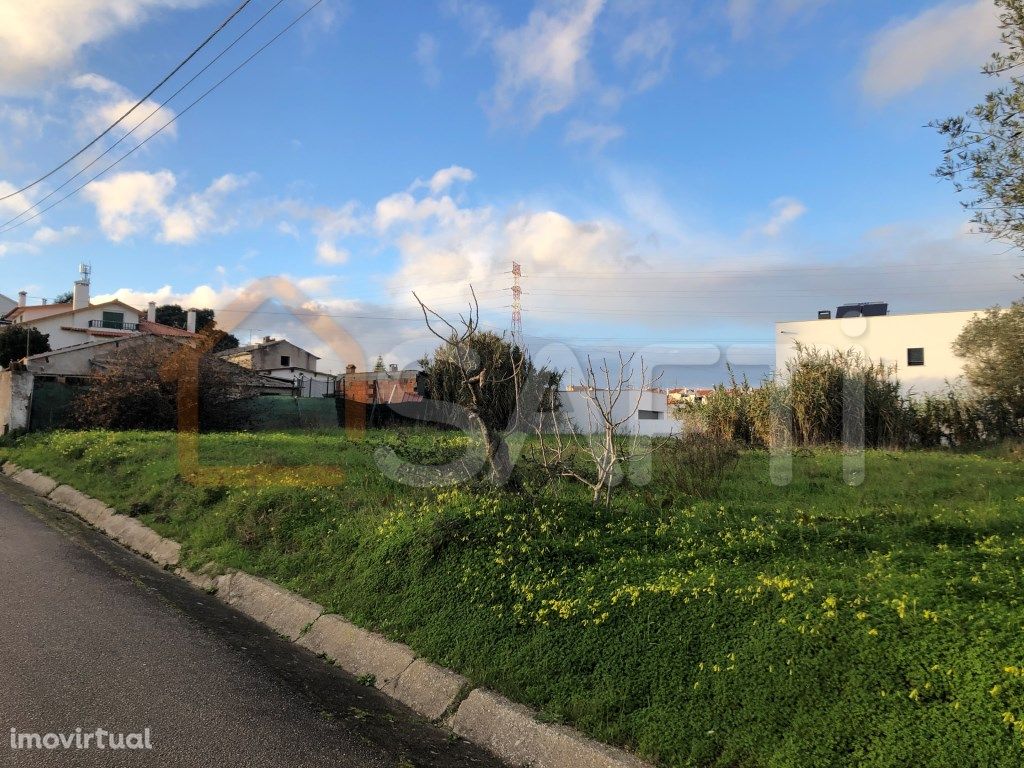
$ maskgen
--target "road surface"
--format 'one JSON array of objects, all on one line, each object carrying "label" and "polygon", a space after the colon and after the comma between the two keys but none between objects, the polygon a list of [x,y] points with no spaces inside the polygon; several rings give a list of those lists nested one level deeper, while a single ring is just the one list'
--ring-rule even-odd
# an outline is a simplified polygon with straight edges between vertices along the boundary
[{"label": "road surface", "polygon": [[[1,766],[197,766],[386,768],[499,768],[500,763],[481,750],[452,738],[358,681],[122,547],[4,478],[0,482],[0,744]],[[148,731],[152,750],[81,749],[14,749],[11,734],[75,734],[77,729],[94,734],[97,728],[119,735]]]}]

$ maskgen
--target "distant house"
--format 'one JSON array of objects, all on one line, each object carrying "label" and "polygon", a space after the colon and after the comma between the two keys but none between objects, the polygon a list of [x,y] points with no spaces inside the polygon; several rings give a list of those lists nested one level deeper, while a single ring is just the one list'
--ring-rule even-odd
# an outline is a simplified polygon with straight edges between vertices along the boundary
[{"label": "distant house", "polygon": [[25,291],[19,292],[17,302],[1,315],[4,323],[29,325],[49,337],[49,346],[54,350],[77,345],[97,339],[126,337],[142,333],[164,336],[193,336],[195,328],[195,310],[189,311],[189,328],[182,330],[155,322],[156,303],[151,302],[145,313],[123,302],[115,300],[93,304],[90,300],[90,283],[86,272],[83,277],[74,283],[72,301],[68,303],[47,303],[28,305]]},{"label": "distant house", "polygon": [[678,387],[667,390],[667,402],[669,406],[677,406],[686,403],[699,404],[704,402],[714,391],[712,388],[700,388]]},{"label": "distant house", "polygon": [[422,371],[413,369],[399,370],[398,366],[394,364],[385,369],[366,372],[357,372],[356,366],[349,364],[339,384],[339,394],[347,400],[374,405],[388,405],[407,402],[419,402],[423,400],[426,389],[426,375]]},{"label": "distant house", "polygon": [[277,339],[267,336],[260,342],[220,352],[219,357],[240,366],[279,380],[289,382],[300,396],[315,397],[334,395],[336,375],[317,371],[319,357],[285,339]]}]

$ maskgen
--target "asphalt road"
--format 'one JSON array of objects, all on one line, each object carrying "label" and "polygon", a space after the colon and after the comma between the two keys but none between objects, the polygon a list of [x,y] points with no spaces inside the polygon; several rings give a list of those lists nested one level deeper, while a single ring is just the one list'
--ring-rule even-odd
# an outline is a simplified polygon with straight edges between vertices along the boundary
[{"label": "asphalt road", "polygon": [[[356,680],[125,549],[4,478],[0,492],[0,766],[235,766],[276,768],[308,766],[410,768],[414,766],[498,768],[501,764],[482,750],[452,738]],[[20,733],[74,733],[76,728],[132,734],[150,728],[152,750],[11,749],[11,728]]]}]

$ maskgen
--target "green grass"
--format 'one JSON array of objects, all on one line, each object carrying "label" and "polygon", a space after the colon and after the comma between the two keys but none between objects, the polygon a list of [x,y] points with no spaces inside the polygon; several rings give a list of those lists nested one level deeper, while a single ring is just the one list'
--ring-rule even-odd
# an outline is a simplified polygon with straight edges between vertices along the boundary
[{"label": "green grass", "polygon": [[[857,488],[842,483],[842,454],[826,450],[798,454],[792,484],[778,488],[769,482],[767,453],[748,452],[715,501],[671,501],[658,485],[622,489],[611,512],[590,506],[584,489],[559,485],[534,494],[484,493],[463,488],[413,489],[390,481],[377,470],[373,450],[384,442],[421,461],[445,462],[461,447],[457,437],[376,433],[357,440],[336,434],[207,435],[199,440],[204,464],[290,466],[274,476],[253,470],[254,482],[196,487],[179,476],[173,434],[90,432],[28,436],[0,454],[73,484],[183,542],[189,565],[217,562],[269,577],[360,623],[407,642],[418,652],[600,739],[628,747],[666,766],[1021,766],[1024,754],[1024,462],[1010,450],[979,455],[944,452],[867,453],[867,480]],[[301,469],[310,462],[335,468],[310,480]]]}]

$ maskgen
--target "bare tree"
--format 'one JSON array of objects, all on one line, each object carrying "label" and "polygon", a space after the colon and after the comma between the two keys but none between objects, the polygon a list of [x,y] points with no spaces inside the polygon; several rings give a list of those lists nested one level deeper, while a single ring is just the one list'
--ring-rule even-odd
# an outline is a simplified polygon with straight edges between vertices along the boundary
[{"label": "bare tree", "polygon": [[[607,359],[602,359],[600,367],[596,371],[589,355],[585,372],[588,428],[585,432],[569,418],[555,413],[552,419],[537,422],[538,456],[542,466],[554,475],[573,479],[586,485],[592,492],[595,505],[604,496],[605,505],[610,507],[613,489],[622,479],[622,464],[646,458],[658,448],[659,441],[654,438],[644,442],[638,430],[626,430],[626,425],[639,413],[642,393],[655,385],[660,377],[651,378],[641,357],[636,398],[622,401],[632,389],[634,352],[627,356],[619,353],[617,370],[614,375]],[[544,430],[545,423],[551,423],[551,433]]]},{"label": "bare tree", "polygon": [[443,398],[467,410],[471,426],[478,430],[485,449],[490,481],[501,485],[512,477],[513,462],[505,434],[517,432],[523,419],[522,395],[533,366],[526,352],[497,334],[480,331],[479,306],[475,292],[470,285],[472,299],[467,313],[459,315],[457,320],[450,321],[431,308],[413,292],[421,308],[428,330],[443,342],[434,356],[435,386],[444,390]]}]

